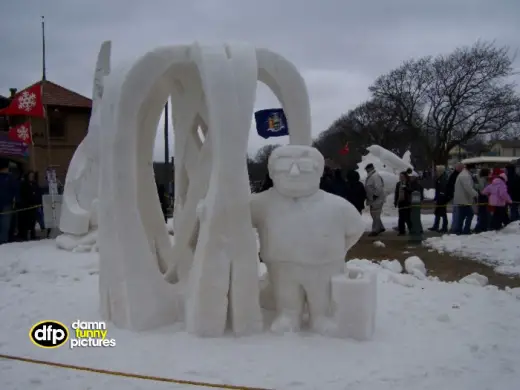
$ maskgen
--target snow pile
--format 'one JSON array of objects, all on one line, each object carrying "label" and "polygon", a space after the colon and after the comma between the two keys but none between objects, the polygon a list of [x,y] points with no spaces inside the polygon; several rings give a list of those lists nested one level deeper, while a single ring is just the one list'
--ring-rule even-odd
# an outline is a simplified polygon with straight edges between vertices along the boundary
[{"label": "snow pile", "polygon": [[385,248],[387,246],[381,241],[374,241],[373,244],[375,247],[381,248]]},{"label": "snow pile", "polygon": [[404,263],[404,267],[407,273],[416,277],[417,278],[422,280],[426,278],[427,271],[424,262],[417,256],[411,256],[406,259]]},{"label": "snow pile", "polygon": [[[441,283],[430,277],[420,280],[411,275],[404,274],[396,261],[384,261],[379,265],[368,260],[351,260],[346,265],[376,272],[378,296],[376,330],[371,342],[327,338],[312,334],[277,336],[268,333],[240,338],[201,339],[190,336],[179,326],[169,326],[153,332],[134,333],[116,328],[108,323],[108,337],[117,340],[116,348],[79,348],[72,350],[66,347],[49,350],[38,348],[29,341],[28,332],[31,326],[43,319],[57,320],[69,325],[76,320],[99,321],[98,273],[98,253],[72,253],[58,250],[53,240],[37,242],[0,245],[0,319],[0,353],[98,368],[188,380],[279,389],[397,389],[401,390],[452,389],[517,389],[520,378],[518,359],[520,355],[520,293],[517,288],[506,291],[460,283]],[[183,388],[189,387],[80,372],[0,359],[0,389],[124,389],[145,390]],[[409,287],[395,281],[400,275],[414,279],[414,285]],[[261,266],[262,276],[266,270]]]},{"label": "snow pile", "polygon": [[473,285],[482,286],[482,287],[487,285],[488,283],[488,278],[485,276],[475,272],[471,274],[466,276],[459,281],[459,283],[471,284]]},{"label": "snow pile", "polygon": [[456,235],[445,235],[441,237],[435,237],[429,238],[424,241],[424,245],[439,251],[449,252],[457,255],[474,259],[485,264],[493,266],[497,273],[513,275],[520,274],[520,222],[517,221],[510,224],[499,232],[485,232],[478,234],[458,236]]}]

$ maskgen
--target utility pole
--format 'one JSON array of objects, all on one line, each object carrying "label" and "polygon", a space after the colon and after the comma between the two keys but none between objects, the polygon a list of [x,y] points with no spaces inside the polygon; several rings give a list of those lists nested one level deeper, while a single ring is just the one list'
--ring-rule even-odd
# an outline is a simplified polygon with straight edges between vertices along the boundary
[{"label": "utility pole", "polygon": [[171,178],[171,172],[169,164],[170,163],[169,150],[169,145],[168,122],[168,101],[166,101],[164,112],[164,140],[165,146],[164,151],[164,155],[165,173],[164,171],[165,185],[166,189],[168,189]]}]

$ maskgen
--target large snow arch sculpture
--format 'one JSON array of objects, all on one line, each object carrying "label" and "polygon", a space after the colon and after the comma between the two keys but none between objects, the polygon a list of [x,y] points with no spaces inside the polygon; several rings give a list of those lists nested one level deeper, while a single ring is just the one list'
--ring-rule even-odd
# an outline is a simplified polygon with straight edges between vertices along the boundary
[{"label": "large snow arch sculpture", "polygon": [[[251,227],[246,153],[249,131],[254,105],[257,80],[266,83],[279,99],[286,113],[291,130],[290,143],[309,145],[311,140],[309,99],[304,81],[294,66],[282,57],[267,50],[245,45],[227,45],[205,46],[195,44],[160,48],[146,54],[133,63],[114,70],[107,79],[102,103],[101,124],[107,136],[100,138],[101,171],[99,221],[100,283],[100,302],[103,317],[120,327],[143,330],[164,325],[184,317],[187,330],[202,336],[219,336],[229,325],[236,334],[245,334],[261,330],[262,323],[259,302],[256,243]],[[172,100],[172,119],[175,131],[176,191],[175,245],[171,245],[159,208],[153,175],[152,156],[156,129],[164,103],[170,95]],[[203,141],[197,132],[200,127],[206,133]],[[167,283],[163,274],[168,268],[167,277],[176,284]]]}]

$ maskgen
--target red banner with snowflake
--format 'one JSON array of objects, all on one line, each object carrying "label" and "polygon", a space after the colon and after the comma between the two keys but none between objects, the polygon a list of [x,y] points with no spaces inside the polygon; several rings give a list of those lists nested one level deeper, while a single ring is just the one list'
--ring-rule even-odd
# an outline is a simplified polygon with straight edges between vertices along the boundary
[{"label": "red banner with snowflake", "polygon": [[35,85],[24,90],[16,94],[7,108],[0,110],[0,115],[11,116],[27,116],[45,118],[45,112],[42,100],[42,88],[41,84],[35,84]]},{"label": "red banner with snowflake", "polygon": [[32,143],[32,136],[31,123],[28,121],[17,126],[9,128],[8,137],[11,141],[19,142],[23,143],[27,145]]}]

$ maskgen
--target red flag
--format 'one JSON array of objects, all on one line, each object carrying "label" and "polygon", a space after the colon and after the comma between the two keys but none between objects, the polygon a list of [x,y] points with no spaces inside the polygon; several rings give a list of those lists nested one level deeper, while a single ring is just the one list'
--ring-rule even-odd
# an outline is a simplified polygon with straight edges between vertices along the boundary
[{"label": "red flag", "polygon": [[27,144],[32,144],[33,140],[32,139],[32,134],[31,125],[29,121],[10,128],[8,133],[8,137],[11,141],[20,142]]},{"label": "red flag", "polygon": [[349,153],[349,148],[348,143],[341,149],[340,153],[341,155],[345,155]]},{"label": "red flag", "polygon": [[31,87],[24,90],[16,94],[8,107],[4,109],[0,110],[0,115],[13,116],[19,115],[24,116],[39,117],[44,118],[45,116],[44,108],[42,100],[42,88],[41,84],[36,84]]}]

